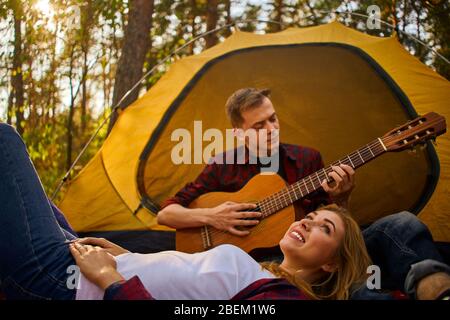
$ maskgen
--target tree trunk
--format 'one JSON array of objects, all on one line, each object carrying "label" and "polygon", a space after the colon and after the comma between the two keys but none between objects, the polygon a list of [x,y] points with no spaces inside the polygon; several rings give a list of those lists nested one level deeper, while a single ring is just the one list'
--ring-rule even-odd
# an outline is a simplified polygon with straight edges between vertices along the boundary
[{"label": "tree trunk", "polygon": [[283,7],[283,1],[281,0],[275,0],[274,7],[274,21],[279,22],[275,24],[272,24],[272,31],[278,32],[282,30],[282,25]]},{"label": "tree trunk", "polygon": [[[403,0],[403,7],[402,24],[402,31],[405,32],[406,28],[406,24],[408,23],[407,18],[407,17],[410,13],[408,9],[408,2],[407,0]],[[402,39],[403,39],[403,34],[399,34],[399,38]]]},{"label": "tree trunk", "polygon": [[[310,2],[310,0],[308,0],[305,2],[313,18],[314,24],[315,25],[319,25],[318,19],[316,15],[313,7]],[[346,10],[349,11],[351,10]]]},{"label": "tree trunk", "polygon": [[[197,5],[196,0],[191,0],[190,2],[191,6],[189,16],[191,27],[191,36],[193,40],[197,35],[196,32],[196,24],[195,20],[197,16]],[[195,45],[195,41],[191,43],[189,47],[189,54],[192,55],[194,54]]]},{"label": "tree trunk", "polygon": [[82,92],[81,109],[81,117],[80,121],[81,125],[81,135],[82,137],[86,129],[87,117],[87,84],[88,62],[88,56],[90,45],[90,35],[92,26],[94,21],[93,22],[92,0],[86,1],[86,6],[83,8],[81,20],[81,47],[83,56],[82,79],[81,88]]},{"label": "tree trunk", "polygon": [[87,115],[87,81],[88,63],[87,58],[88,54],[87,49],[83,48],[83,64],[81,90],[82,90],[81,105],[81,136],[83,136],[86,129]]},{"label": "tree trunk", "polygon": [[[432,27],[430,31],[437,50],[441,54],[448,59],[450,59],[450,25],[448,22],[448,18],[450,15],[450,7],[446,5],[444,0],[439,4],[435,4],[427,2],[422,5],[428,10],[428,12],[424,22],[431,25]],[[436,57],[434,59],[433,65],[439,73],[447,79],[450,80],[450,65],[446,63],[443,59]]]},{"label": "tree trunk", "polygon": [[14,107],[14,97],[13,90],[11,90],[11,91],[8,98],[7,120],[7,124],[12,124],[12,114]]},{"label": "tree trunk", "polygon": [[[207,4],[206,21],[207,32],[213,30],[217,27],[218,15],[218,0],[207,0]],[[215,45],[218,41],[217,33],[211,33],[205,36],[206,44],[205,48],[207,49]]]},{"label": "tree trunk", "polygon": [[[143,76],[143,67],[150,43],[150,31],[152,23],[152,15],[154,7],[154,0],[131,0],[128,20],[128,24],[125,31],[123,46],[116,73],[115,80],[112,105],[115,106],[122,98],[135,84]],[[136,100],[140,90],[135,90],[121,103],[120,108],[124,108]],[[108,132],[111,130],[117,118],[116,112],[111,118],[109,125]]]},{"label": "tree trunk", "polygon": [[[397,30],[399,22],[397,15],[397,2],[398,1],[394,0],[391,5],[392,21],[393,26],[394,24],[395,30]],[[397,32],[397,36],[398,38],[398,34]]]},{"label": "tree trunk", "polygon": [[[411,1],[410,5],[411,4],[413,8],[416,13],[417,17],[416,18],[416,27],[417,33],[416,37],[420,40],[422,41],[421,36],[420,28],[421,24],[420,16],[422,8],[418,7],[419,4],[420,6],[420,2],[418,3],[413,2],[415,1]],[[424,57],[422,57],[423,51],[423,47],[420,43],[416,42],[415,43],[415,56],[419,58],[420,59]]]},{"label": "tree trunk", "polygon": [[[21,1],[14,0],[12,4],[14,19],[14,43],[13,66],[11,80],[12,91],[10,98],[12,109],[14,110],[16,119],[16,128],[19,134],[23,135],[24,109],[24,86],[22,68],[23,68],[22,45],[22,36],[21,29],[23,14],[23,10]],[[10,110],[11,114],[14,111]]]},{"label": "tree trunk", "polygon": [[58,66],[57,57],[56,41],[57,37],[57,33],[59,29],[59,23],[57,20],[56,23],[55,30],[53,34],[53,38],[51,44],[50,43],[51,48],[49,74],[49,81],[48,92],[44,108],[43,117],[43,123],[49,123],[50,121],[54,124],[55,119],[54,115],[56,98],[57,93],[56,86],[57,88],[56,81],[56,71]]},{"label": "tree trunk", "polygon": [[[149,71],[156,65],[157,61],[157,60],[155,56],[152,52],[152,42],[150,42],[147,54],[146,55],[146,61],[147,69],[144,71],[147,72]],[[150,81],[146,81],[146,87],[147,91],[149,90],[151,86],[151,82]],[[149,80],[149,79],[150,78],[146,79]]]},{"label": "tree trunk", "polygon": [[75,50],[74,45],[71,49],[70,60],[69,79],[70,95],[71,102],[70,102],[68,118],[67,125],[67,143],[66,156],[67,154],[66,161],[66,170],[69,170],[72,163],[73,136],[73,122],[75,103],[75,98],[73,79],[73,73],[74,51]]},{"label": "tree trunk", "polygon": [[[232,23],[231,12],[231,0],[226,0],[225,2],[226,20],[226,24],[229,25]],[[229,37],[231,34],[231,27],[229,27],[224,30],[224,35],[225,37]]]}]

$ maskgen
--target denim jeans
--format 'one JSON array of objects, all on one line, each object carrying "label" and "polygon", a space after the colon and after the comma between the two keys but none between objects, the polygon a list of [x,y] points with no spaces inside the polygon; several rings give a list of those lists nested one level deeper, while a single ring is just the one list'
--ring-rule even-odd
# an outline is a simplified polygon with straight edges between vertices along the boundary
[{"label": "denim jeans", "polygon": [[22,139],[10,125],[0,124],[0,278],[2,285],[2,289],[8,298],[17,299],[74,299],[76,291],[67,287],[68,276],[67,270],[70,265],[76,265],[68,247],[67,240],[74,239],[73,235],[59,226],[34,167],[31,162]]},{"label": "denim jeans", "polygon": [[[410,298],[415,298],[415,287],[420,279],[435,272],[442,271],[450,273],[450,267],[444,264],[442,258],[433,242],[432,236],[428,229],[416,216],[408,212],[404,211],[399,213],[393,214],[380,219],[375,222],[363,231],[366,247],[374,265],[379,266],[381,273],[381,289],[397,290],[400,289],[409,295]],[[354,293],[352,299],[392,299],[391,295],[382,293],[364,287]]]}]

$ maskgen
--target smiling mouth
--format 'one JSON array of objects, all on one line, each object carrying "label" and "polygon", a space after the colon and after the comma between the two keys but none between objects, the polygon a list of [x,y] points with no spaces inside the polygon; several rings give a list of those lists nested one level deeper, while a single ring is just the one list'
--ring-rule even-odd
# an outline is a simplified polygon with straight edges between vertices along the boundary
[{"label": "smiling mouth", "polygon": [[291,234],[300,241],[300,242],[305,243],[305,239],[304,238],[301,234],[296,231],[292,231]]}]

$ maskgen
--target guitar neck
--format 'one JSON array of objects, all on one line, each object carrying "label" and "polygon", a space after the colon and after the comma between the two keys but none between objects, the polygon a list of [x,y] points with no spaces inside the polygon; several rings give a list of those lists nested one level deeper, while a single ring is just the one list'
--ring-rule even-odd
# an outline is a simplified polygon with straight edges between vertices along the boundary
[{"label": "guitar neck", "polygon": [[342,164],[348,165],[354,169],[358,168],[362,166],[377,157],[386,152],[387,150],[381,138],[378,138],[365,146],[349,154],[328,166],[313,173],[290,185],[276,193],[258,202],[258,206],[262,213],[264,218],[289,206],[294,202],[312,193],[320,188],[322,181],[326,179],[329,183],[333,181],[333,179],[327,175],[333,171],[332,166],[338,166]]}]

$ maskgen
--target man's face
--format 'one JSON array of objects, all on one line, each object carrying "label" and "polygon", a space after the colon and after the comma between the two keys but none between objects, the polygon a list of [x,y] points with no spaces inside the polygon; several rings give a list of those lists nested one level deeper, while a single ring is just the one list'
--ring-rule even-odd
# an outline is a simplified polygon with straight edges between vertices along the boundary
[{"label": "man's face", "polygon": [[[272,103],[269,98],[265,97],[261,104],[257,107],[252,108],[241,113],[243,121],[241,127],[244,131],[253,130],[257,133],[261,133],[261,131],[265,131],[267,133],[265,141],[259,141],[264,138],[264,135],[256,135],[258,150],[267,150],[267,154],[269,155],[274,151],[278,149],[279,143],[279,121]],[[246,145],[251,149],[247,140],[246,141]]]}]

